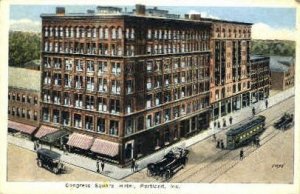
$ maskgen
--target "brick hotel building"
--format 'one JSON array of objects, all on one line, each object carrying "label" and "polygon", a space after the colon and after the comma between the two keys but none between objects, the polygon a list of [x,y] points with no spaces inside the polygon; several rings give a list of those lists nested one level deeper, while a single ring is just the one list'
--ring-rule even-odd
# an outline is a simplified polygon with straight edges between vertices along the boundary
[{"label": "brick hotel building", "polygon": [[249,105],[250,101],[250,57],[251,23],[246,23],[207,19],[196,14],[188,15],[182,18],[165,10],[147,9],[142,5],[137,5],[135,10],[130,13],[122,13],[120,8],[110,7],[97,7],[96,12],[90,10],[84,14],[66,14],[64,8],[57,8],[56,14],[42,14],[42,64],[41,71],[42,75],[41,84],[41,130],[59,129],[64,128],[72,132],[67,143],[73,149],[91,152],[107,160],[123,165],[127,163],[134,158],[145,156],[157,150],[208,128],[211,117],[216,118]]}]

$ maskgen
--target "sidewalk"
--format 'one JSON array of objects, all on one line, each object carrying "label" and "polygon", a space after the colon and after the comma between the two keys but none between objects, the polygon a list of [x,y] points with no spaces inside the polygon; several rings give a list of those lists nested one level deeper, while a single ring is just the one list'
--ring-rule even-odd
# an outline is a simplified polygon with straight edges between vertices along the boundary
[{"label": "sidewalk", "polygon": [[[189,147],[194,144],[198,142],[208,138],[212,135],[223,131],[222,128],[218,129],[213,127],[213,121],[210,124],[211,128],[203,132],[188,139],[179,142],[174,144],[170,147],[164,148],[148,156],[137,161],[138,166],[138,170],[144,169],[149,163],[158,161],[158,160],[162,159],[164,155],[168,152],[174,147]],[[91,171],[96,172],[96,161],[90,158],[76,154],[69,153],[65,154],[60,150],[52,147],[52,150],[62,154],[61,161],[71,164]],[[109,177],[113,179],[120,180],[132,174],[131,167],[122,168],[106,163],[102,175]],[[229,125],[228,120],[231,114],[233,121],[232,125],[237,123],[248,118],[252,117],[252,106],[243,109],[237,112],[235,112],[224,117]],[[34,146],[33,142],[26,139],[14,136],[8,135],[8,143],[14,144],[20,147],[33,151]],[[269,107],[270,107],[280,102],[293,96],[294,94],[294,87],[273,96],[268,99]],[[265,104],[265,100],[258,102],[253,106],[256,108],[256,114],[266,109]],[[44,147],[49,148],[49,146],[43,145],[41,146]],[[220,121],[222,121],[222,117]]]}]

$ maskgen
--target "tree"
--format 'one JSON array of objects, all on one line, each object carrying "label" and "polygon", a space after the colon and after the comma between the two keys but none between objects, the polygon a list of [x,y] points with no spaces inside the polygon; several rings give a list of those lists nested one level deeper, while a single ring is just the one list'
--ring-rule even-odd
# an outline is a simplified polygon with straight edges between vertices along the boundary
[{"label": "tree", "polygon": [[14,32],[15,31],[10,31],[9,36],[9,66],[12,66],[23,67],[25,63],[40,58],[41,38],[39,33],[22,32],[18,31]]}]

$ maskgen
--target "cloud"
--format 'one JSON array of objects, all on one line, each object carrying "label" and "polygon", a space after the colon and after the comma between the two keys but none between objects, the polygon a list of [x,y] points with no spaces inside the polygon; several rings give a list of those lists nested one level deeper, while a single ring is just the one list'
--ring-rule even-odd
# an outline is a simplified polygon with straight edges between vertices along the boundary
[{"label": "cloud", "polygon": [[17,31],[34,32],[41,32],[41,22],[38,21],[34,21],[29,19],[23,18],[25,19],[14,20],[10,20],[10,30],[13,31]]},{"label": "cloud", "polygon": [[252,38],[255,39],[267,39],[271,40],[275,39],[284,40],[296,40],[296,30],[289,29],[283,28],[274,28],[264,23],[255,23],[252,27]]},{"label": "cloud", "polygon": [[205,18],[220,19],[219,17],[212,15],[206,12],[199,12],[194,10],[190,10],[188,13],[189,15],[192,14],[201,14],[201,17]]}]

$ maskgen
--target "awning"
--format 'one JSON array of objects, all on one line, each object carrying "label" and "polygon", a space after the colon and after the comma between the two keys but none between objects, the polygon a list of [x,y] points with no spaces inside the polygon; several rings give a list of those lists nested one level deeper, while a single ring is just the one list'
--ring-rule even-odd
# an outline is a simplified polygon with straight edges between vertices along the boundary
[{"label": "awning", "polygon": [[119,153],[119,144],[117,143],[104,140],[100,139],[96,139],[94,142],[92,148],[91,146],[91,151],[95,152],[96,153],[107,155],[113,157],[117,156]]},{"label": "awning", "polygon": [[34,132],[37,127],[35,127],[33,126],[20,123],[8,120],[8,128],[14,129],[21,132],[28,134],[30,134],[30,135]]},{"label": "awning", "polygon": [[52,133],[46,135],[41,138],[40,139],[40,140],[45,142],[48,143],[53,143],[57,141],[63,137],[69,135],[69,132],[65,130],[59,130],[57,131],[56,131]]},{"label": "awning", "polygon": [[54,133],[55,132],[59,130],[59,129],[43,125],[39,128],[39,129],[35,135],[36,138],[41,138],[48,134]]},{"label": "awning", "polygon": [[77,133],[73,133],[72,136],[71,134],[67,143],[67,145],[79,148],[86,150],[90,149],[93,143],[94,139],[93,137]]}]

